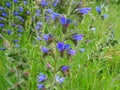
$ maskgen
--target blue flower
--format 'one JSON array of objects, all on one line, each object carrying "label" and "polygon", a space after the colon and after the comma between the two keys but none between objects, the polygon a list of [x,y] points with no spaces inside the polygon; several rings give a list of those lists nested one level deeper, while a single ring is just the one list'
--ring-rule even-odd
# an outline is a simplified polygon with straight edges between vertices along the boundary
[{"label": "blue flower", "polygon": [[41,10],[39,9],[37,9],[36,12],[36,16],[40,16],[40,14]]},{"label": "blue flower", "polygon": [[40,74],[39,76],[38,74],[38,81],[41,82],[45,81],[47,78],[44,74]]},{"label": "blue flower", "polygon": [[36,30],[40,30],[42,26],[42,22],[37,22],[35,28]]},{"label": "blue flower", "polygon": [[14,43],[16,43],[20,41],[16,39],[17,40],[13,40]]},{"label": "blue flower", "polygon": [[54,37],[50,34],[44,34],[43,38],[45,38],[43,39],[48,41],[52,39]]},{"label": "blue flower", "polygon": [[66,22],[67,20],[65,16],[61,16],[60,18],[60,22],[62,25],[66,25]]},{"label": "blue flower", "polygon": [[13,33],[11,32],[13,31],[9,30],[7,31],[8,35],[11,35]]},{"label": "blue flower", "polygon": [[85,7],[87,8],[81,8],[80,7],[79,12],[83,14],[88,14],[91,9],[92,8]]},{"label": "blue flower", "polygon": [[44,48],[42,45],[41,50],[43,53],[48,53],[49,51],[49,49],[45,47]]},{"label": "blue flower", "polygon": [[24,31],[21,29],[18,30],[19,34],[20,33]]},{"label": "blue flower", "polygon": [[52,15],[52,19],[54,20],[58,18],[60,15],[59,14],[54,12]]},{"label": "blue flower", "polygon": [[11,3],[7,2],[6,5],[8,7],[12,6],[11,5]]},{"label": "blue flower", "polygon": [[24,8],[23,10],[23,7],[19,7],[19,11],[22,12],[23,12]]},{"label": "blue flower", "polygon": [[0,5],[0,9],[1,11],[5,10],[5,8],[1,6]]},{"label": "blue flower", "polygon": [[26,14],[30,15],[30,11],[26,11]]},{"label": "blue flower", "polygon": [[18,0],[13,0],[14,3],[18,3]]},{"label": "blue flower", "polygon": [[98,6],[97,5],[96,10],[98,13],[101,13],[101,8],[102,7]]},{"label": "blue flower", "polygon": [[24,4],[28,4],[28,2],[27,1],[23,1]]},{"label": "blue flower", "polygon": [[2,14],[3,17],[6,17],[7,15],[6,11],[5,13],[4,11]]},{"label": "blue flower", "polygon": [[81,41],[82,40],[84,35],[82,34],[76,34],[72,36],[72,39],[77,41]]},{"label": "blue flower", "polygon": [[57,6],[57,5],[60,0],[54,0],[53,5],[53,6]]},{"label": "blue flower", "polygon": [[64,42],[58,42],[56,47],[60,52],[66,50],[70,49],[70,45],[68,44],[64,44]]},{"label": "blue flower", "polygon": [[0,23],[0,27],[3,28],[5,25],[2,23]]},{"label": "blue flower", "polygon": [[76,50],[72,50],[72,49],[68,51],[68,54],[71,55],[75,55],[76,54]]},{"label": "blue flower", "polygon": [[41,0],[41,5],[43,6],[47,6],[48,4],[45,0]]},{"label": "blue flower", "polygon": [[16,11],[12,13],[16,16],[17,16],[20,14]]},{"label": "blue flower", "polygon": [[66,78],[62,78],[61,76],[61,78],[58,76],[55,77],[56,81],[56,82],[61,83],[63,83],[65,79]]},{"label": "blue flower", "polygon": [[38,84],[38,90],[44,90],[45,88],[46,87],[42,84]]},{"label": "blue flower", "polygon": [[64,71],[64,73],[70,70],[68,69],[71,67],[67,66],[62,66],[61,69],[63,73]]}]

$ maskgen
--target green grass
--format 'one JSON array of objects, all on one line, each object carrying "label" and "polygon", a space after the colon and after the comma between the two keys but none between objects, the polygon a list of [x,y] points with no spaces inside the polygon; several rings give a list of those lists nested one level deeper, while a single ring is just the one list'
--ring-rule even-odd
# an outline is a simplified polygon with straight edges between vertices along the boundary
[{"label": "green grass", "polygon": [[[84,21],[80,22],[82,23],[77,23],[80,25],[73,27],[72,24],[69,28],[69,30],[75,30],[79,32],[80,33],[85,34],[84,40],[79,43],[78,47],[74,47],[73,42],[69,41],[74,49],[84,48],[86,49],[84,53],[82,53],[78,52],[75,56],[73,56],[71,61],[67,60],[67,58],[62,58],[58,57],[58,51],[54,49],[54,54],[56,54],[57,64],[56,66],[56,64],[51,56],[46,56],[48,57],[43,58],[40,49],[41,45],[45,45],[45,42],[36,41],[37,44],[33,44],[31,40],[35,40],[31,33],[30,35],[31,26],[30,28],[31,23],[26,21],[25,27],[25,31],[23,32],[23,36],[20,40],[20,48],[13,48],[14,44],[10,44],[9,49],[5,51],[0,51],[0,90],[8,90],[13,87],[15,83],[19,83],[22,88],[18,89],[19,88],[12,89],[15,90],[37,90],[37,81],[38,81],[37,77],[41,72],[45,74],[52,79],[49,81],[44,82],[46,86],[51,86],[52,84],[54,75],[49,71],[48,71],[46,67],[46,63],[50,63],[52,66],[56,68],[56,70],[62,65],[70,65],[70,69],[69,74],[71,74],[67,77],[66,77],[65,81],[62,85],[62,87],[58,85],[55,90],[120,90],[120,45],[118,44],[114,46],[108,46],[104,47],[103,51],[99,52],[100,44],[105,44],[106,41],[111,33],[108,27],[112,26],[112,30],[114,30],[115,34],[113,39],[118,41],[118,43],[120,42],[120,34],[119,30],[120,28],[119,21],[120,15],[119,10],[120,6],[115,4],[109,4],[108,7],[108,12],[104,12],[110,15],[107,19],[103,20],[98,16],[95,10],[95,5],[91,4],[90,6],[93,8],[91,12],[89,15],[85,15]],[[58,40],[63,40],[63,38],[60,33],[61,33],[61,26],[58,25],[58,26],[57,30],[53,30],[52,26],[45,25],[44,30],[48,30],[51,32],[56,34],[57,38],[61,38]],[[96,29],[96,31],[91,31],[93,30],[88,29],[88,25],[90,24],[91,20],[90,14],[93,16],[96,16],[96,20],[94,21],[93,25]],[[10,68],[14,68],[17,72],[16,75],[8,76],[7,76],[10,71]],[[24,80],[22,77],[23,72],[27,72],[25,71],[29,72],[28,80]],[[11,43],[12,39],[10,38],[15,38],[14,36],[12,37],[8,36],[4,36],[7,41]],[[15,67],[20,65],[24,65],[22,66],[23,70],[20,70],[21,66],[19,69]],[[56,44],[54,43],[48,47],[53,47],[53,50]],[[1,39],[0,43],[2,46],[2,43],[6,41]],[[78,19],[73,16],[69,17],[76,20]],[[83,42],[86,40],[90,40],[90,42],[86,43]],[[10,54],[17,57],[8,57]],[[22,60],[25,60],[26,63],[21,63]],[[62,75],[59,71],[58,74],[62,76]],[[16,60],[12,63],[11,60]],[[109,34],[105,35],[105,33],[106,32]],[[26,88],[22,86],[26,85]]]}]

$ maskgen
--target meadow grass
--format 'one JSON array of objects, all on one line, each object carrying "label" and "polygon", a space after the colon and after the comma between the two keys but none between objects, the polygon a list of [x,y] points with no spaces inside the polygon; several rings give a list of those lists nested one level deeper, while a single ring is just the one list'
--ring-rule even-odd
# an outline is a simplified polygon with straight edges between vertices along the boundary
[{"label": "meadow grass", "polygon": [[[57,64],[50,55],[43,58],[42,53],[40,49],[41,46],[45,45],[45,41],[42,42],[37,40],[36,37],[37,33],[32,33],[31,30],[35,29],[31,26],[36,24],[30,20],[32,15],[27,17],[28,19],[23,23],[24,25],[24,31],[21,38],[19,43],[20,47],[19,48],[15,48],[13,43],[12,42],[13,39],[17,38],[15,35],[16,33],[10,36],[8,35],[4,35],[4,32],[0,32],[3,37],[0,41],[0,43],[1,47],[5,42],[7,45],[7,50],[3,51],[0,51],[0,90],[10,90],[11,87],[12,89],[11,90],[37,90],[38,78],[36,77],[40,74],[38,73],[43,73],[47,75],[47,77],[50,77],[50,81],[46,82],[42,82],[47,86],[45,87],[49,87],[53,85],[54,79],[54,75],[47,69],[46,64],[49,63],[57,70],[61,65],[69,65],[70,67],[69,76],[65,77],[65,81],[61,85],[57,85],[55,88],[53,87],[47,90],[120,90],[120,45],[118,44],[120,42],[120,38],[119,27],[120,29],[119,21],[120,15],[119,10],[120,6],[112,3],[108,4],[105,11],[103,12],[108,14],[108,18],[104,20],[100,18],[95,9],[97,5],[95,2],[95,4],[91,4],[89,3],[88,7],[92,7],[90,14],[84,16],[84,18],[82,22],[78,22],[78,25],[74,26],[74,22],[68,29],[69,30],[73,30],[77,31],[77,32],[85,35],[83,40],[78,43],[77,47],[74,47],[73,43],[71,41],[67,41],[67,43],[70,43],[72,47],[76,50],[80,48],[85,48],[85,52],[77,52],[75,56],[73,56],[71,61],[67,60],[67,57],[61,58],[60,59],[58,51],[54,52],[55,55],[56,53]],[[47,32],[54,33],[57,40],[63,41],[65,36],[61,34],[61,27],[62,26],[58,25],[56,31],[53,27],[54,23],[53,26],[49,26],[45,21],[44,23],[44,16],[43,19],[43,27],[44,33],[49,33]],[[104,50],[100,50],[102,46],[100,46],[106,44],[107,40],[109,40],[111,33],[112,29],[114,32],[114,36],[112,40],[117,42],[117,44],[113,45],[109,45],[102,48]],[[14,21],[14,17],[11,15],[8,16],[11,17],[6,19],[6,22],[8,22],[8,26],[6,26],[7,30],[9,29],[14,30],[14,28],[10,26],[11,22]],[[89,27],[92,21],[91,17],[95,15],[95,20],[92,25],[97,29],[92,31]],[[25,7],[32,12],[34,11],[34,8],[31,7],[35,4],[31,2],[32,3]],[[28,79],[21,78],[24,72],[29,72]],[[15,6],[13,2],[12,5],[13,3],[10,13],[18,6]],[[53,44],[49,46],[49,48],[56,47],[56,44],[53,43]],[[14,88],[14,86],[19,83],[21,87],[18,88]],[[75,16],[71,16],[69,17],[75,20],[79,19],[74,17]],[[64,14],[68,14],[71,12],[69,11],[67,12],[63,11]],[[90,40],[89,42],[85,43],[85,40]],[[71,6],[66,10],[71,10]],[[62,73],[58,72],[58,74],[62,76]],[[66,37],[69,33],[69,32],[65,35]],[[11,68],[14,69],[13,72],[12,72]],[[11,73],[14,73],[15,75],[11,75]],[[21,62],[24,61],[25,63]]]}]

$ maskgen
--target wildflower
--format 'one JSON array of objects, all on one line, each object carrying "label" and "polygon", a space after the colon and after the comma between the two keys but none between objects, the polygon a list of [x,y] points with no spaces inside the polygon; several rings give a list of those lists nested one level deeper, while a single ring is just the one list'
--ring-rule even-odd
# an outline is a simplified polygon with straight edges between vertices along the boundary
[{"label": "wildflower", "polygon": [[0,16],[0,19],[1,21],[5,19],[4,18]]},{"label": "wildflower", "polygon": [[22,12],[23,12],[23,7],[19,7],[19,11]]},{"label": "wildflower", "polygon": [[23,1],[24,4],[28,4],[28,2],[27,1]]},{"label": "wildflower", "polygon": [[76,54],[76,50],[72,50],[72,49],[68,51],[68,54],[71,55],[75,55]]},{"label": "wildflower", "polygon": [[13,0],[14,3],[18,3],[18,0]]},{"label": "wildflower", "polygon": [[59,1],[60,0],[54,0],[53,5],[53,6],[57,6],[57,5]]},{"label": "wildflower", "polygon": [[102,7],[98,6],[97,5],[96,10],[100,15],[101,11],[101,8]]},{"label": "wildflower", "polygon": [[17,16],[20,14],[16,11],[12,13],[16,16]]},{"label": "wildflower", "polygon": [[40,30],[42,26],[42,22],[37,22],[35,28],[36,30]]},{"label": "wildflower", "polygon": [[13,33],[11,32],[13,31],[9,30],[7,31],[8,35],[11,35]]},{"label": "wildflower", "polygon": [[17,40],[13,40],[14,43],[16,43],[20,41],[16,39]]},{"label": "wildflower", "polygon": [[58,42],[56,48],[57,46],[57,48],[60,52],[66,50],[70,49],[70,45],[68,44],[64,44],[64,42]]},{"label": "wildflower", "polygon": [[30,15],[30,11],[26,11],[26,14],[29,15]]},{"label": "wildflower", "polygon": [[6,17],[7,15],[6,11],[5,13],[4,11],[2,14],[3,17]]},{"label": "wildflower", "polygon": [[40,16],[40,14],[41,10],[39,9],[37,9],[36,12],[36,16]]},{"label": "wildflower", "polygon": [[44,37],[44,40],[48,41],[52,41],[53,35],[49,34],[44,34],[43,39]]},{"label": "wildflower", "polygon": [[84,35],[82,34],[76,34],[72,36],[72,39],[77,41],[81,41],[82,40]]},{"label": "wildflower", "polygon": [[24,31],[21,29],[18,30],[19,34],[20,33]]},{"label": "wildflower", "polygon": [[45,0],[41,0],[41,4],[43,7],[48,5],[48,4]]},{"label": "wildflower", "polygon": [[8,7],[12,6],[11,5],[11,3],[7,2],[6,5]]},{"label": "wildflower", "polygon": [[85,8],[80,8],[79,11],[81,14],[88,14],[91,9],[92,8],[87,7]]},{"label": "wildflower", "polygon": [[42,40],[40,36],[37,36],[37,38],[39,41]]},{"label": "wildflower", "polygon": [[41,82],[45,81],[47,78],[44,74],[40,74],[38,77],[38,81]]},{"label": "wildflower", "polygon": [[61,66],[61,70],[64,76],[70,75],[69,74],[69,68],[71,67],[67,66]]},{"label": "wildflower", "polygon": [[53,12],[52,17],[53,20],[57,19],[60,15],[57,13]]},{"label": "wildflower", "polygon": [[65,16],[61,16],[60,19],[60,23],[61,23],[63,27],[62,28],[63,33],[65,33],[67,28],[72,21],[71,19],[67,19]]},{"label": "wildflower", "polygon": [[5,10],[5,8],[1,6],[0,5],[0,9],[1,11]]},{"label": "wildflower", "polygon": [[2,23],[0,23],[0,27],[3,28],[5,25]]},{"label": "wildflower", "polygon": [[45,47],[44,48],[42,45],[41,50],[43,53],[48,53],[49,49]]},{"label": "wildflower", "polygon": [[45,86],[42,84],[38,84],[38,90],[45,90]]},{"label": "wildflower", "polygon": [[61,83],[63,83],[65,79],[66,78],[62,78],[61,76],[61,78],[58,76],[55,77],[56,81],[56,82]]}]

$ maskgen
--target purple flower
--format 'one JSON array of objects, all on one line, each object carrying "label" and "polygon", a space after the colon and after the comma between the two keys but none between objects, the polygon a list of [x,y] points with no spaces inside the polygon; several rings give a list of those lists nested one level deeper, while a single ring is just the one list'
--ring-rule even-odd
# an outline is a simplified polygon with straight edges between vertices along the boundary
[{"label": "purple flower", "polygon": [[43,53],[48,53],[49,49],[45,47],[44,48],[42,45],[41,50]]},{"label": "purple flower", "polygon": [[96,10],[98,13],[101,13],[101,8],[102,7],[98,6],[97,5]]},{"label": "purple flower", "polygon": [[76,50],[72,50],[72,49],[68,51],[68,54],[71,55],[75,55],[76,54]]},{"label": "purple flower", "polygon": [[55,77],[56,81],[56,82],[61,83],[63,83],[65,79],[66,78],[62,78],[61,76],[61,78],[58,76]]},{"label": "purple flower", "polygon": [[30,11],[26,11],[26,14],[29,15],[30,15]]},{"label": "purple flower", "polygon": [[47,78],[44,74],[40,74],[38,77],[38,81],[41,82],[45,81]]},{"label": "purple flower", "polygon": [[13,33],[11,32],[13,31],[9,30],[7,31],[8,35],[11,35]]},{"label": "purple flower", "polygon": [[38,84],[38,90],[44,90],[45,88],[46,87],[42,84]]},{"label": "purple flower", "polygon": [[42,26],[42,22],[37,22],[36,25],[35,29],[38,30],[40,30]]},{"label": "purple flower", "polygon": [[12,13],[16,16],[17,16],[20,14],[16,11]]},{"label": "purple flower", "polygon": [[28,4],[28,2],[27,1],[23,1],[24,4]]},{"label": "purple flower", "polygon": [[5,25],[2,23],[0,23],[0,27],[3,28]]},{"label": "purple flower", "polygon": [[43,6],[47,6],[48,4],[45,0],[41,0],[41,5]]},{"label": "purple flower", "polygon": [[60,18],[60,22],[62,25],[66,25],[66,22],[67,20],[65,16],[61,16]]},{"label": "purple flower", "polygon": [[19,1],[17,0],[13,0],[14,3],[17,3]]},{"label": "purple flower", "polygon": [[53,6],[57,6],[57,5],[60,0],[54,0],[53,5]]},{"label": "purple flower", "polygon": [[5,8],[1,6],[0,5],[0,9],[1,11],[5,10]]},{"label": "purple flower", "polygon": [[59,14],[54,12],[52,15],[52,19],[54,20],[60,16]]},{"label": "purple flower", "polygon": [[82,34],[76,34],[72,36],[72,39],[77,41],[81,41],[82,40],[84,35]]},{"label": "purple flower", "polygon": [[41,10],[39,9],[37,9],[36,12],[36,16],[40,16],[40,14]]},{"label": "purple flower", "polygon": [[2,14],[3,17],[6,17],[7,15],[6,11],[5,13],[4,11]]},{"label": "purple flower", "polygon": [[80,7],[79,12],[83,14],[88,14],[88,12],[92,9],[87,7],[85,8],[81,8]]},{"label": "purple flower", "polygon": [[21,29],[18,30],[19,34],[20,33],[24,31]]},{"label": "purple flower", "polygon": [[22,12],[23,12],[23,7],[19,7],[19,11]]},{"label": "purple flower", "polygon": [[17,40],[13,40],[14,43],[16,43],[20,41],[16,39]]},{"label": "purple flower", "polygon": [[6,5],[8,7],[12,6],[11,5],[11,3],[7,2]]},{"label": "purple flower", "polygon": [[61,69],[61,71],[65,73],[66,72],[68,72],[70,67],[68,66],[62,66]]},{"label": "purple flower", "polygon": [[64,44],[64,42],[58,42],[56,47],[60,52],[66,50],[70,49],[70,45],[68,44]]},{"label": "purple flower", "polygon": [[43,40],[49,41],[54,37],[50,34],[44,34],[43,38],[45,39]]}]

